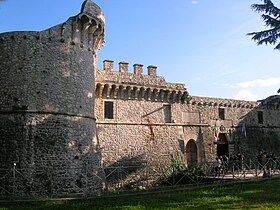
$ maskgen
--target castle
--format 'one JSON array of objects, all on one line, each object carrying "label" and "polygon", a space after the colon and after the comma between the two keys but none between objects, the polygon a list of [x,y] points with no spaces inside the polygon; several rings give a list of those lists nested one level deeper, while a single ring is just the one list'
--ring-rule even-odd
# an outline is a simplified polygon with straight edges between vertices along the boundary
[{"label": "castle", "polygon": [[102,70],[97,70],[97,53],[104,41],[105,20],[101,9],[90,0],[86,0],[83,4],[80,13],[63,23],[40,32],[11,32],[0,34],[0,85],[1,89],[0,114],[0,160],[1,194],[53,194],[84,193],[93,194],[101,192],[107,179],[106,169],[117,165],[138,166],[166,164],[170,162],[170,155],[178,152],[186,164],[198,164],[213,160],[215,156],[225,155],[229,156],[240,153],[247,157],[252,157],[262,150],[279,154],[280,138],[279,106],[280,100],[278,96],[272,96],[260,102],[252,102],[236,100],[192,96],[188,92],[184,84],[170,83],[157,74],[157,66],[147,66],[148,74],[144,76],[143,65],[133,64],[133,73],[129,73],[129,63],[120,62],[118,71],[114,70],[114,61],[104,60]]}]

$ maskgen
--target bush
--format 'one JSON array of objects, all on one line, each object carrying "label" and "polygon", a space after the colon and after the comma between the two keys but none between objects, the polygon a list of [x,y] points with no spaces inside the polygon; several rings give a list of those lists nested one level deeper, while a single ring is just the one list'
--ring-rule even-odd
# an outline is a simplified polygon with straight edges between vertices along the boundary
[{"label": "bush", "polygon": [[186,184],[191,183],[197,180],[201,180],[201,178],[203,178],[205,174],[200,166],[196,164],[193,164],[187,167],[184,163],[179,153],[178,152],[171,155],[171,163],[169,166],[165,166],[164,171],[164,176],[162,180],[162,184],[171,184],[169,183],[176,184]]}]

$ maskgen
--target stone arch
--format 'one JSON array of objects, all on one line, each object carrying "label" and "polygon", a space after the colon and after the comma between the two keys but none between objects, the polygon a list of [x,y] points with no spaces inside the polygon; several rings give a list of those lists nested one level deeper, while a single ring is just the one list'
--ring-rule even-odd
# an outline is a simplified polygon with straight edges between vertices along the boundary
[{"label": "stone arch", "polygon": [[123,94],[124,86],[122,85],[121,84],[118,88],[117,94],[117,98],[122,99],[123,98]]},{"label": "stone arch", "polygon": [[141,87],[139,91],[138,99],[142,100],[144,97],[145,92],[145,88],[143,87]]},{"label": "stone arch", "polygon": [[229,157],[229,137],[227,133],[219,133],[219,140],[217,142],[217,150],[216,155],[220,157],[221,156],[227,155],[225,156]]},{"label": "stone arch", "polygon": [[165,93],[164,97],[164,101],[168,102],[169,100],[170,95],[170,91],[168,90],[166,90]]},{"label": "stone arch", "polygon": [[126,99],[131,99],[131,93],[132,87],[131,86],[127,86],[125,90],[125,93],[126,97],[125,95]]},{"label": "stone arch", "polygon": [[151,96],[151,100],[153,101],[157,101],[158,91],[158,89],[153,89]]},{"label": "stone arch", "polygon": [[188,97],[188,93],[186,92],[184,92],[181,99],[181,103],[183,103],[187,102]]},{"label": "stone arch", "polygon": [[109,85],[107,84],[105,84],[103,88],[102,95],[103,98],[107,98],[107,97],[109,94]]},{"label": "stone arch", "polygon": [[196,140],[191,139],[187,142],[186,147],[186,153],[187,163],[188,165],[197,163],[198,161],[198,150],[197,145],[195,141]]},{"label": "stone arch", "polygon": [[181,100],[183,93],[180,91],[178,91],[176,98],[176,102],[180,103],[181,101]]},{"label": "stone arch", "polygon": [[98,83],[96,86],[95,93],[96,97],[100,97],[102,93],[102,84]]},{"label": "stone arch", "polygon": [[134,86],[132,89],[131,95],[132,99],[137,99],[138,98],[137,94],[138,90],[138,87]]},{"label": "stone arch", "polygon": [[165,91],[162,89],[160,89],[158,97],[159,102],[160,101],[164,101],[164,99]]},{"label": "stone arch", "polygon": [[117,87],[115,84],[111,86],[110,95],[111,98],[116,98],[117,96],[116,97],[117,93]]},{"label": "stone arch", "polygon": [[146,100],[151,100],[152,89],[151,88],[147,88],[146,91],[146,92],[145,96]]},{"label": "stone arch", "polygon": [[176,101],[177,94],[175,90],[174,89],[171,93],[170,98],[170,102],[175,103],[173,102],[177,102]]}]

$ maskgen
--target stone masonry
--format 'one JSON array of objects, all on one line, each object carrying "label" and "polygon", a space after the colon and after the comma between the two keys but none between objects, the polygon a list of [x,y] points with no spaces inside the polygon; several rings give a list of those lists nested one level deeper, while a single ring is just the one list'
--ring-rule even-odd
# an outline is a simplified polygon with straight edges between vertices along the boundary
[{"label": "stone masonry", "polygon": [[[104,174],[101,168],[101,152],[96,136],[94,109],[94,84],[97,53],[104,40],[104,15],[97,5],[88,0],[83,3],[80,14],[70,18],[66,22],[40,32],[12,32],[0,34],[0,100],[0,155],[1,181],[5,187],[0,188],[1,193],[34,194],[95,193],[102,189]],[[12,177],[12,169],[15,175]]]},{"label": "stone masonry", "polygon": [[[234,156],[240,153],[247,158],[254,158],[259,151],[272,152],[279,155],[280,150],[278,146],[280,146],[279,98],[269,105],[263,102],[253,102],[237,100],[190,96],[184,84],[169,83],[162,77],[157,75],[155,66],[147,66],[148,74],[143,75],[143,64],[133,64],[133,73],[129,72],[128,62],[119,62],[119,71],[114,70],[114,62],[105,59],[103,69],[96,72],[95,109],[97,121],[97,131],[102,150],[102,156],[105,170],[117,165],[134,167],[138,168],[140,174],[145,166],[162,165],[170,162],[172,154],[180,154],[186,165],[210,162],[218,155]],[[106,103],[112,103],[112,114],[110,118],[106,117]],[[158,168],[159,178],[161,168]],[[139,181],[144,177],[139,175]]]},{"label": "stone masonry", "polygon": [[[108,189],[116,189],[121,182],[127,186],[146,185],[156,184],[162,176],[164,164],[170,164],[172,155],[179,154],[184,162],[188,166],[210,162],[217,156],[225,155],[230,156],[241,154],[246,158],[254,158],[259,151],[265,151],[280,156],[280,96],[271,96],[264,100],[255,102],[227,99],[191,96],[184,84],[170,83],[157,74],[157,66],[147,66],[147,74],[144,73],[142,64],[134,64],[131,74],[128,62],[119,62],[118,71],[114,70],[114,61],[105,59],[103,69],[97,70],[97,53],[104,41],[104,16],[100,8],[89,0],[85,0],[80,13],[61,24],[40,32],[12,32],[0,34],[0,180],[0,194],[32,195],[37,194],[64,194],[75,193],[92,194],[99,193],[107,183]],[[155,173],[154,180],[145,180],[148,173]]]}]

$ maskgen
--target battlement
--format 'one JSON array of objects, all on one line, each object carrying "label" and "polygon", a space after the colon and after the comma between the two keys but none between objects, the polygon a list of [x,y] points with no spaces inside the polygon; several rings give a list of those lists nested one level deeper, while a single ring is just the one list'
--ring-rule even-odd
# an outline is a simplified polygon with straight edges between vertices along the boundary
[{"label": "battlement", "polygon": [[104,82],[135,85],[149,87],[153,87],[169,89],[175,90],[186,91],[186,88],[184,84],[176,83],[172,83],[166,82],[165,78],[157,75],[157,67],[150,64],[147,68],[147,75],[144,75],[143,70],[143,64],[133,64],[133,73],[129,73],[129,63],[124,61],[119,62],[119,66],[118,71],[114,70],[114,61],[110,60],[103,60],[103,69],[98,71],[96,75],[96,82],[104,83]]},{"label": "battlement", "polygon": [[76,50],[78,48],[85,50],[96,52],[104,43],[104,28],[105,20],[104,15],[99,7],[94,3],[90,0],[86,0],[81,7],[81,11],[78,15],[71,17],[66,21],[62,23],[42,31],[26,31],[8,32],[0,34],[0,41],[1,47],[6,48],[10,48],[14,50],[15,45],[27,46],[29,48],[31,47],[42,48],[47,45],[51,45],[50,47],[61,44],[66,46],[77,46],[72,48]]},{"label": "battlement", "polygon": [[253,109],[257,107],[261,103],[251,101],[237,100],[231,99],[215,98],[196,96],[190,96],[188,103],[189,104],[193,106],[210,107],[229,108],[236,108],[249,109]]},{"label": "battlement", "polygon": [[[103,70],[106,72],[113,72],[114,70],[114,61],[110,60],[104,60],[103,63]],[[133,70],[134,74],[139,75],[143,75],[143,65],[141,64],[134,64],[133,66]],[[119,72],[125,73],[129,73],[128,72],[129,63],[122,61],[123,62],[119,62]],[[148,75],[150,76],[157,77],[157,67],[151,65],[147,67],[148,71]]]},{"label": "battlement", "polygon": [[133,73],[129,73],[129,63],[123,61],[119,63],[119,67],[118,71],[114,71],[114,61],[108,60],[103,60],[103,70],[97,71],[96,76],[96,88],[95,92],[97,97],[112,98],[117,99],[124,99],[149,100],[154,101],[169,102],[173,103],[177,102],[184,103],[188,100],[188,93],[186,88],[184,84],[174,83],[169,83],[165,81],[164,77],[157,75],[157,67],[150,65],[147,68],[147,75],[143,74],[143,64],[133,64]]},{"label": "battlement", "polygon": [[[2,169],[8,169],[13,165],[18,169],[28,169],[22,171],[22,177],[28,177],[36,183],[41,183],[28,185],[19,177],[12,179],[7,178],[4,182],[10,187],[14,181],[26,187],[15,187],[14,194],[37,194],[41,195],[48,193],[48,183],[52,183],[57,194],[81,193],[94,194],[100,190],[105,177],[102,169],[97,168],[101,165],[101,156],[96,135],[96,120],[94,112],[94,102],[93,91],[95,87],[95,75],[93,69],[96,69],[97,53],[104,40],[104,16],[99,7],[90,0],[86,0],[82,5],[81,12],[62,23],[42,31],[29,31],[9,32],[0,34],[0,129],[1,153],[0,160]],[[41,168],[46,169],[52,176],[39,177],[36,171]],[[97,174],[101,179],[96,180],[93,174]],[[11,191],[8,189],[3,191],[3,186],[0,193]],[[88,171],[87,175],[82,175],[83,171]],[[79,188],[75,183],[80,182]],[[97,148],[92,150],[86,148]],[[49,164],[50,160],[54,164]]]}]

